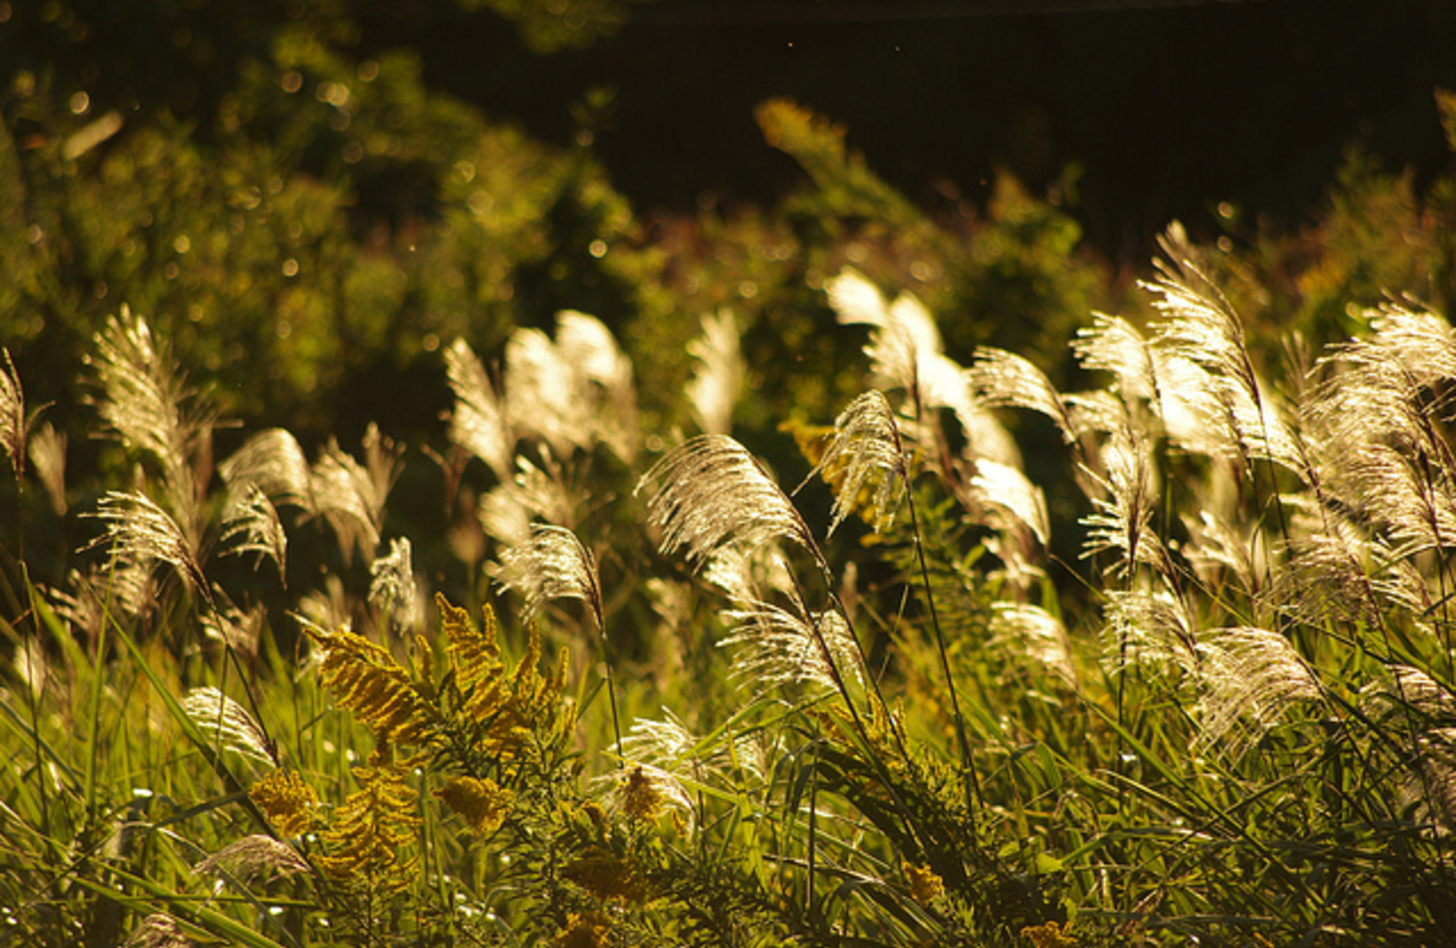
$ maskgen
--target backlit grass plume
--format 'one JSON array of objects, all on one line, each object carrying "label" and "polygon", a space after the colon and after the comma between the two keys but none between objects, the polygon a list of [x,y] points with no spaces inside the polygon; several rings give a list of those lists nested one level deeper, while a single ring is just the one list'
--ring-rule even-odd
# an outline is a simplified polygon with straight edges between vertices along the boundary
[{"label": "backlit grass plume", "polygon": [[256,482],[249,481],[238,501],[230,505],[223,524],[222,540],[226,547],[223,553],[236,555],[253,553],[272,560],[281,578],[286,578],[286,566],[287,536],[279,515],[268,495]]},{"label": "backlit grass plume", "polygon": [[828,300],[841,324],[871,326],[871,338],[864,351],[871,361],[874,384],[904,391],[908,402],[907,437],[929,444],[930,438],[921,430],[931,410],[942,408],[951,410],[961,425],[965,453],[972,458],[988,458],[1004,464],[1019,464],[1019,453],[1013,440],[974,391],[972,375],[944,354],[940,333],[929,310],[912,294],[904,293],[888,304],[879,289],[854,269],[848,267],[826,284]]},{"label": "backlit grass plume", "polygon": [[540,523],[531,525],[529,540],[503,552],[498,579],[504,587],[518,591],[525,599],[525,617],[533,616],[545,601],[566,598],[581,600],[590,608],[597,632],[604,632],[603,605],[595,558],[574,533],[563,527]]},{"label": "backlit grass plume", "polygon": [[909,463],[891,407],[882,393],[873,390],[858,397],[839,414],[827,449],[809,476],[819,473],[835,483],[835,498],[828,532],[832,533],[856,505],[862,491],[868,490],[871,496],[866,519],[877,532],[884,532],[893,522],[899,506],[906,494],[909,477]]},{"label": "backlit grass plume", "polygon": [[236,840],[200,861],[193,868],[198,874],[213,875],[224,881],[246,884],[259,877],[287,876],[312,871],[309,863],[289,844],[262,834],[252,834]]},{"label": "backlit grass plume", "polygon": [[660,546],[665,553],[681,553],[701,569],[722,549],[729,546],[756,547],[784,538],[814,552],[817,548],[809,528],[782,489],[769,477],[755,457],[738,442],[726,436],[704,435],[689,440],[663,456],[640,480],[637,491],[653,489],[648,501],[648,523],[661,534]]},{"label": "backlit grass plume", "polygon": [[[144,494],[111,491],[103,496],[95,513],[89,515],[103,524],[105,532],[86,548],[107,546],[113,561],[149,576],[157,563],[162,562],[172,566],[187,588],[211,602],[211,593],[199,559],[192,542],[169,513]],[[127,605],[133,613],[139,611],[143,603],[127,601]]]},{"label": "backlit grass plume", "polygon": [[219,746],[233,751],[245,757],[277,768],[280,764],[274,743],[254,717],[236,701],[211,685],[189,690],[183,701],[183,709],[203,734],[216,741]]},{"label": "backlit grass plume", "polygon": [[475,353],[463,339],[456,339],[446,351],[448,380],[457,402],[450,415],[450,439],[486,463],[501,481],[510,478],[515,441],[503,402]]},{"label": "backlit grass plume", "polygon": [[165,342],[155,338],[146,320],[123,306],[118,316],[109,318],[104,329],[94,337],[95,352],[89,358],[101,391],[94,401],[100,416],[124,445],[148,456],[160,469],[163,491],[170,512],[191,543],[196,543],[201,513],[198,481],[192,467],[210,430],[212,420],[205,411],[188,410],[184,377]]},{"label": "backlit grass plume", "polygon": [[27,432],[29,420],[26,410],[23,388],[8,349],[0,348],[4,363],[0,368],[0,444],[11,464],[18,482],[23,476],[25,468]]},{"label": "backlit grass plume", "polygon": [[269,428],[252,435],[232,454],[219,465],[219,471],[235,497],[246,492],[249,485],[257,485],[276,506],[293,505],[311,513],[316,512],[309,463],[302,448],[291,433],[281,428]]},{"label": "backlit grass plume", "polygon": [[725,308],[715,313],[702,316],[702,335],[688,345],[688,351],[698,362],[686,392],[695,421],[702,433],[725,435],[731,433],[733,412],[743,387],[745,367],[740,350],[739,332],[732,310]]},{"label": "backlit grass plume", "polygon": [[733,671],[741,684],[757,692],[793,685],[812,684],[831,691],[840,689],[848,682],[862,687],[868,679],[860,652],[843,617],[835,612],[807,613],[798,602],[788,608],[761,602],[726,611],[723,616],[732,625],[732,632],[718,644],[734,651]]}]

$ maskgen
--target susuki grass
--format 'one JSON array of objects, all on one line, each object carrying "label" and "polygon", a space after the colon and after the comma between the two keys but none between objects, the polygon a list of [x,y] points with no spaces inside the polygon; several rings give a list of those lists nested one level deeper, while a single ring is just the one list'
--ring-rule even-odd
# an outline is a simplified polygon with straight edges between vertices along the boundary
[{"label": "susuki grass", "polygon": [[[827,282],[825,299],[848,331],[865,334],[865,391],[819,432],[798,425],[808,475],[796,489],[730,433],[744,372],[730,313],[705,318],[690,413],[701,431],[639,431],[632,366],[602,323],[563,312],[554,334],[519,329],[491,372],[462,340],[448,345],[441,371],[455,396],[446,443],[430,448],[455,517],[447,537],[397,536],[387,514],[394,481],[417,457],[371,429],[361,458],[330,442],[312,458],[287,430],[254,431],[212,468],[213,415],[139,315],[124,311],[96,337],[91,367],[97,422],[131,461],[125,482],[85,502],[91,538],[65,586],[30,581],[19,549],[6,562],[16,600],[6,621],[0,943],[126,945],[658,944],[755,945],[1444,944],[1456,901],[1456,699],[1450,638],[1456,459],[1449,433],[1456,333],[1441,315],[1401,300],[1361,314],[1362,332],[1271,384],[1200,250],[1173,229],[1157,276],[1143,286],[1153,319],[1091,315],[1072,352],[1098,389],[1063,393],[1025,356],[984,348],[964,367],[944,353],[932,313],[909,293],[892,299],[852,269]],[[28,504],[56,495],[62,445],[39,424],[8,354],[0,378],[0,441]],[[1009,430],[1025,411],[1050,418],[1084,501],[1075,527],[1054,519]],[[414,567],[418,549],[447,544],[473,577],[455,603]],[[1064,564],[1049,551],[1054,528],[1078,530],[1082,561]],[[822,482],[832,494],[826,516],[809,499]]]}]

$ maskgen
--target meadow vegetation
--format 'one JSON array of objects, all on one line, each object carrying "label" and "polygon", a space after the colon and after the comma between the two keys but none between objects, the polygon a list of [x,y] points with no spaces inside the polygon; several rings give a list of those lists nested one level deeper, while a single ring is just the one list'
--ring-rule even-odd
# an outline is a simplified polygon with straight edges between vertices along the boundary
[{"label": "meadow vegetation", "polygon": [[[302,22],[240,73],[251,90],[220,110],[214,145],[170,123],[89,117],[28,87],[28,138],[0,134],[0,436],[9,475],[0,496],[0,767],[0,945],[1009,945],[1441,945],[1456,909],[1456,659],[1450,610],[1456,506],[1453,178],[1423,188],[1354,151],[1316,225],[1288,236],[1221,207],[1203,241],[1171,223],[1149,270],[1131,279],[1091,257],[1067,208],[1002,174],[987,205],[930,216],[881,182],[829,120],[789,101],[767,101],[756,115],[767,141],[803,166],[804,187],[780,206],[640,221],[583,148],[557,153],[424,87],[407,55],[350,62]],[[359,227],[371,176],[415,176],[421,205]],[[1456,145],[1456,98],[1438,93],[1434,112]]]}]

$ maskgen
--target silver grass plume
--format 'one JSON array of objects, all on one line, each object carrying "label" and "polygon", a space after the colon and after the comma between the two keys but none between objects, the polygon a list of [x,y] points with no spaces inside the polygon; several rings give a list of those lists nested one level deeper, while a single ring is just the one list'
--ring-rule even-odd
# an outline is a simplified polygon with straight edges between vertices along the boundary
[{"label": "silver grass plume", "polygon": [[1421,670],[1407,665],[1394,665],[1387,669],[1385,675],[1365,685],[1360,692],[1358,706],[1362,713],[1376,720],[1382,720],[1413,712],[1422,724],[1450,724],[1456,721],[1456,695]]},{"label": "silver grass plume", "polygon": [[1199,511],[1197,521],[1185,515],[1182,521],[1189,537],[1182,550],[1183,555],[1193,567],[1200,579],[1211,588],[1220,588],[1224,575],[1231,575],[1245,595],[1255,599],[1262,593],[1261,578],[1270,567],[1263,533],[1258,530],[1244,530],[1205,509]]},{"label": "silver grass plume", "polygon": [[992,525],[1009,530],[1020,527],[1029,531],[1044,548],[1048,544],[1050,528],[1045,499],[1042,491],[1028,480],[1023,472],[1018,468],[983,459],[977,462],[971,485],[978,499],[993,510],[1009,515],[1009,522],[1003,517],[991,517]]},{"label": "silver grass plume", "polygon": [[505,587],[515,590],[524,597],[526,618],[535,614],[547,600],[566,598],[581,600],[590,608],[597,631],[604,632],[603,604],[595,558],[572,531],[563,527],[540,523],[532,525],[529,538],[522,544],[501,553],[501,568],[496,579]]},{"label": "silver grass plume", "polygon": [[218,605],[215,610],[203,616],[200,623],[203,635],[208,639],[233,650],[251,661],[257,658],[262,631],[265,619],[265,606],[261,603],[255,603],[245,612],[229,601],[221,589],[215,586],[213,593]]},{"label": "silver grass plume", "polygon": [[250,713],[236,701],[211,685],[189,690],[183,700],[182,705],[186,714],[199,729],[221,749],[231,750],[246,758],[277,768],[280,763],[274,744]]},{"label": "silver grass plume", "polygon": [[1148,342],[1134,326],[1122,317],[1094,312],[1092,325],[1078,329],[1071,347],[1084,369],[1109,372],[1116,376],[1115,390],[1128,402],[1137,399],[1154,400],[1156,392],[1154,366]]},{"label": "silver grass plume", "polygon": [[1193,624],[1184,605],[1165,592],[1116,591],[1109,593],[1104,609],[1105,623],[1102,635],[1103,661],[1110,672],[1116,673],[1134,665],[1146,667],[1162,674],[1177,670],[1194,674],[1200,660]]},{"label": "silver grass plume", "polygon": [[390,618],[395,628],[402,631],[416,629],[421,623],[423,614],[412,562],[412,545],[406,536],[391,539],[387,554],[376,558],[370,566],[371,578],[368,600]]},{"label": "silver grass plume", "polygon": [[1146,563],[1165,575],[1172,575],[1173,567],[1165,546],[1152,527],[1152,516],[1156,499],[1152,491],[1152,463],[1147,442],[1125,431],[1116,434],[1103,445],[1100,454],[1104,474],[1099,475],[1084,468],[1084,475],[1102,491],[1090,497],[1096,511],[1078,521],[1088,528],[1084,544],[1084,558],[1111,551],[1115,556],[1106,569],[1112,575],[1130,575],[1137,563]]},{"label": "silver grass plume", "polygon": [[[905,391],[918,409],[945,408],[951,410],[962,427],[968,455],[1014,465],[1021,461],[1013,439],[978,399],[965,370],[942,353],[942,340],[931,314],[913,295],[904,294],[888,305],[878,289],[853,268],[847,268],[827,283],[828,299],[841,324],[871,326],[871,338],[864,350],[870,359],[877,383]],[[913,441],[924,441],[918,419],[905,432]]]},{"label": "silver grass plume", "polygon": [[155,600],[150,561],[140,566],[114,562],[106,564],[88,563],[86,573],[72,568],[66,576],[64,588],[43,587],[47,600],[57,616],[65,621],[74,635],[84,642],[96,642],[113,610],[113,602],[121,603],[121,612],[134,616],[141,616]]},{"label": "silver grass plume", "polygon": [[662,719],[639,718],[635,720],[622,744],[629,760],[652,765],[675,775],[685,783],[700,783],[709,777],[733,778],[741,774],[756,782],[764,780],[771,768],[773,747],[765,732],[760,730],[749,735],[735,736],[724,730],[707,739],[696,735],[670,710],[666,710]]},{"label": "silver grass plume", "polygon": [[1013,407],[1039,412],[1055,422],[1065,441],[1075,443],[1076,431],[1064,400],[1043,372],[1023,357],[994,347],[978,347],[972,364],[968,371],[975,391],[984,404],[991,407]]},{"label": "silver grass plume", "polygon": [[790,684],[811,684],[842,692],[846,678],[862,686],[867,678],[860,651],[845,620],[838,612],[811,613],[796,601],[793,610],[762,602],[723,612],[735,631],[718,644],[736,651],[732,666],[734,676],[754,687],[757,693]]},{"label": "silver grass plume", "polygon": [[820,473],[834,484],[835,496],[828,533],[832,534],[857,504],[862,490],[872,490],[868,522],[875,532],[882,533],[892,525],[899,507],[906,497],[909,474],[909,464],[892,409],[882,392],[871,390],[857,397],[837,416],[829,445],[819,462],[804,481]]},{"label": "silver grass plume", "polygon": [[681,444],[662,458],[641,478],[635,492],[651,490],[647,509],[649,526],[661,532],[660,547],[667,555],[682,552],[693,565],[701,569],[726,546],[753,547],[785,538],[811,552],[823,567],[822,558],[808,528],[793,504],[747,449],[728,436],[702,435]]},{"label": "silver grass plume", "polygon": [[1072,431],[1078,436],[1105,435],[1124,430],[1135,430],[1146,433],[1145,437],[1153,437],[1154,431],[1148,423],[1147,412],[1139,412],[1136,417],[1122,398],[1107,389],[1067,394],[1063,397]]},{"label": "silver grass plume", "polygon": [[230,503],[223,522],[221,539],[225,546],[224,555],[258,554],[273,561],[278,570],[280,578],[286,578],[286,561],[287,537],[277,511],[265,490],[254,481],[248,481],[242,494]]},{"label": "silver grass plume", "polygon": [[342,450],[332,437],[310,471],[309,484],[314,503],[313,514],[324,518],[334,530],[343,553],[350,558],[356,545],[370,556],[379,544],[385,504],[398,472],[398,454],[390,443],[380,435],[376,426],[371,423],[363,440],[367,464],[363,464]]},{"label": "silver grass plume", "polygon": [[273,428],[260,431],[250,437],[231,455],[219,465],[219,471],[234,498],[247,491],[250,484],[257,485],[275,505],[292,505],[316,515],[318,511],[314,502],[311,471],[305,454],[292,434],[285,429]]},{"label": "silver grass plume", "polygon": [[1456,330],[1441,316],[1429,310],[1418,310],[1395,303],[1387,303],[1364,314],[1373,329],[1376,341],[1406,367],[1418,384],[1429,386],[1439,381],[1456,378]]},{"label": "silver grass plume", "polygon": [[549,451],[543,447],[543,462],[540,467],[523,456],[516,458],[516,474],[512,480],[499,484],[482,497],[477,509],[477,518],[484,533],[501,544],[514,546],[525,542],[529,535],[531,523],[536,520],[565,525],[574,523],[579,500],[565,482],[561,468]]},{"label": "silver grass plume", "polygon": [[1316,629],[1335,625],[1376,630],[1404,614],[1406,627],[1427,635],[1432,630],[1424,617],[1432,602],[1425,580],[1402,550],[1392,549],[1382,538],[1373,537],[1338,518],[1324,516],[1318,530],[1303,530],[1305,517],[1298,517],[1284,556],[1276,564],[1273,581],[1265,597],[1269,605]]},{"label": "silver grass plume", "polygon": [[575,449],[589,450],[593,441],[590,413],[575,370],[546,333],[534,328],[516,329],[507,342],[505,356],[504,385],[508,418],[513,426],[544,441],[557,456],[566,457]]},{"label": "silver grass plume", "polygon": [[108,547],[114,562],[123,567],[132,567],[149,576],[156,561],[171,564],[188,589],[202,594],[211,606],[212,597],[191,542],[171,515],[144,494],[109,491],[101,499],[96,512],[88,515],[104,523],[104,533],[84,548],[91,549],[104,545]]},{"label": "silver grass plume", "polygon": [[971,461],[987,460],[1012,467],[1019,467],[1023,461],[1013,437],[975,393],[973,381],[968,371],[947,357],[936,354],[919,360],[919,380],[923,409],[945,408],[950,410],[960,425],[964,443],[961,453]]},{"label": "silver grass plume", "polygon": [[1212,630],[1198,637],[1202,661],[1198,664],[1200,729],[1195,749],[1213,748],[1229,758],[1238,758],[1250,745],[1280,721],[1296,703],[1317,701],[1322,694],[1314,674],[1285,637],[1264,629],[1241,627]]},{"label": "silver grass plume", "polygon": [[198,436],[211,422],[206,416],[190,417],[183,408],[187,390],[166,346],[155,340],[145,318],[134,316],[124,304],[118,317],[109,318],[103,331],[95,335],[96,352],[88,357],[103,392],[95,402],[102,419],[128,447],[149,454],[160,466],[167,500],[182,529],[190,537],[196,536],[199,513],[199,497],[190,461]]},{"label": "silver grass plume", "polygon": [[702,570],[703,578],[723,592],[731,600],[738,603],[754,602],[767,598],[772,593],[793,594],[794,580],[777,542],[750,547],[730,546],[719,549]]},{"label": "silver grass plume", "polygon": [[65,482],[67,439],[65,434],[46,422],[29,437],[28,452],[32,470],[45,490],[54,512],[59,516],[65,515],[68,507],[66,497]]},{"label": "silver grass plume", "polygon": [[992,643],[1018,659],[1027,659],[1050,671],[1066,685],[1074,688],[1078,682],[1072,659],[1070,639],[1064,624],[1044,609],[1030,604],[1003,602],[994,602],[989,629]]},{"label": "silver grass plume", "polygon": [[583,397],[592,408],[590,423],[592,434],[623,460],[630,462],[635,458],[638,445],[636,392],[631,361],[625,354],[608,328],[596,317],[576,311],[567,310],[557,314],[556,346],[575,374],[578,397]]},{"label": "silver grass plume", "polygon": [[457,338],[446,351],[447,378],[457,402],[450,415],[449,437],[452,442],[461,446],[486,463],[502,482],[510,478],[515,441],[503,400],[492,384],[478,358],[465,341]]},{"label": "silver grass plume", "polygon": [[1401,803],[1421,810],[1447,834],[1456,828],[1456,726],[1456,696],[1421,670],[1404,665],[1390,667],[1384,676],[1367,684],[1359,693],[1359,707],[1362,713],[1384,727],[1414,732],[1408,739],[1412,748],[1408,758],[1411,771],[1403,782]]},{"label": "silver grass plume", "polygon": [[17,372],[7,349],[0,348],[0,353],[4,358],[4,365],[0,369],[0,444],[9,459],[18,481],[23,478],[27,453],[26,448],[28,420],[23,389]]},{"label": "silver grass plume", "polygon": [[1450,410],[1443,393],[1456,365],[1456,349],[1451,328],[1435,315],[1389,307],[1371,318],[1376,331],[1371,338],[1346,343],[1320,362],[1329,374],[1317,387],[1305,415],[1317,435],[1315,453],[1320,458],[1324,488],[1410,554],[1453,545],[1456,514],[1456,462],[1445,429]]},{"label": "silver grass plume", "polygon": [[[1193,401],[1205,423],[1214,423],[1234,440],[1228,447],[1243,456],[1266,458],[1302,474],[1305,468],[1300,450],[1279,409],[1261,387],[1246,347],[1242,324],[1234,308],[1201,269],[1176,223],[1162,243],[1172,262],[1159,261],[1160,278],[1140,285],[1155,296],[1153,304],[1163,318],[1154,325],[1155,370],[1158,375],[1158,391],[1165,397],[1183,398],[1189,384],[1203,395],[1204,402]],[[1199,374],[1166,362],[1170,359],[1184,359],[1203,370]],[[1171,371],[1184,376],[1176,381],[1166,377]],[[1208,401],[1218,407],[1211,412]]]},{"label": "silver grass plume", "polygon": [[144,917],[124,943],[123,948],[194,948],[195,944],[184,932],[173,917],[164,913],[153,913]]},{"label": "silver grass plume", "polygon": [[686,391],[694,420],[702,433],[725,435],[731,433],[733,412],[742,390],[745,368],[740,349],[740,335],[731,309],[724,308],[715,313],[702,316],[702,335],[688,344],[688,353],[699,362]]},{"label": "silver grass plume", "polygon": [[198,862],[193,868],[199,875],[210,875],[236,885],[244,885],[260,877],[288,876],[311,871],[311,867],[301,854],[286,843],[263,834],[253,834],[237,840]]}]

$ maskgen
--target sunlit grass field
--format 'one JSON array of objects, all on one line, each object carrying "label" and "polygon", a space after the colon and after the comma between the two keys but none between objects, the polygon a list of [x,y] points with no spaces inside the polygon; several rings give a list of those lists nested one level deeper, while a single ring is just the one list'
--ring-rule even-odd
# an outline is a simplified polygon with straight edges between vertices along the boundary
[{"label": "sunlit grass field", "polygon": [[[1060,392],[1031,355],[981,346],[964,366],[945,354],[936,313],[913,294],[888,291],[846,267],[819,290],[842,332],[863,342],[859,392],[828,418],[782,418],[799,456],[778,471],[733,435],[752,375],[731,310],[709,314],[689,346],[688,425],[652,428],[637,406],[644,373],[599,319],[563,311],[551,331],[520,328],[490,364],[463,339],[443,341],[439,370],[453,401],[439,443],[403,443],[372,427],[357,446],[331,441],[311,453],[283,428],[246,431],[219,457],[213,439],[228,423],[145,315],[123,307],[91,341],[84,366],[95,426],[125,460],[106,489],[82,495],[65,481],[66,442],[26,398],[27,366],[6,358],[0,378],[0,429],[18,504],[6,538],[0,864],[0,945],[447,945],[1437,945],[1452,939],[1456,737],[1449,553],[1456,530],[1456,457],[1449,431],[1456,334],[1443,316],[1409,299],[1357,311],[1351,337],[1318,350],[1292,336],[1273,385],[1208,254],[1173,227],[1141,295],[1152,319],[1088,313],[1070,349],[1086,388]],[[64,583],[31,578],[24,537],[75,503],[84,534]],[[429,469],[443,530],[407,536],[391,517],[405,469]],[[1061,470],[1078,497],[1070,517],[1026,471]]]}]

